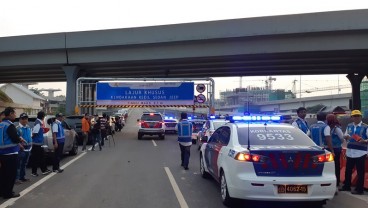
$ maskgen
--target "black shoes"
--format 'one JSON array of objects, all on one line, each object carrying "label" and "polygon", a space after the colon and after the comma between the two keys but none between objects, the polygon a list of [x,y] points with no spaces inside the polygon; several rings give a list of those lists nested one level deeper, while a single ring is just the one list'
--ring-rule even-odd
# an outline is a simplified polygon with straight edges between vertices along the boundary
[{"label": "black shoes", "polygon": [[337,190],[342,191],[349,191],[350,193],[351,189],[349,188],[344,187],[340,188]]},{"label": "black shoes", "polygon": [[11,195],[7,196],[3,196],[4,199],[7,199],[20,197],[20,194],[18,193],[19,194],[13,193]]},{"label": "black shoes", "polygon": [[186,167],[183,168],[186,170],[190,169],[186,166]]},{"label": "black shoes", "polygon": [[364,195],[364,191],[359,191],[355,190],[351,192],[352,194],[357,195]]},{"label": "black shoes", "polygon": [[61,169],[57,169],[59,170],[53,170],[53,172],[57,173],[61,173],[65,170]]}]

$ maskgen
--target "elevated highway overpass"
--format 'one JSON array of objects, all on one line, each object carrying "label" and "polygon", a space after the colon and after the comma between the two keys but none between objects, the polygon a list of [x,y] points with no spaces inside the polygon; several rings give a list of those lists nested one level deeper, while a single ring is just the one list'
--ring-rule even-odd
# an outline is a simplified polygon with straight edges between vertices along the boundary
[{"label": "elevated highway overpass", "polygon": [[74,108],[75,98],[75,82],[78,77],[175,77],[200,77],[282,75],[339,74],[347,74],[353,89],[353,108],[360,108],[360,100],[359,89],[361,80],[368,74],[368,10],[343,11],[262,17],[204,22],[132,28],[33,35],[0,38],[0,83],[13,82],[40,82],[67,81],[67,110],[71,112]]}]

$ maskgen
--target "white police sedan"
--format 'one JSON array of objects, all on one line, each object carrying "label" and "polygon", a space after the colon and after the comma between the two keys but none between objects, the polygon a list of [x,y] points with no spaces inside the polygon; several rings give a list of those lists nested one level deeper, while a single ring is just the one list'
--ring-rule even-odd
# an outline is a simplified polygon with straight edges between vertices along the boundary
[{"label": "white police sedan", "polygon": [[213,133],[208,142],[203,144],[200,151],[200,169],[202,177],[206,178],[211,176],[220,183],[222,200],[225,205],[230,205],[234,198],[251,200],[274,201],[304,201],[315,202],[316,206],[324,204],[326,200],[333,198],[336,190],[336,179],[334,169],[334,162],[333,155],[329,152],[319,147],[308,137],[299,130],[288,124],[271,122],[268,120],[279,120],[279,117],[261,116],[234,116],[230,123],[220,127]]}]

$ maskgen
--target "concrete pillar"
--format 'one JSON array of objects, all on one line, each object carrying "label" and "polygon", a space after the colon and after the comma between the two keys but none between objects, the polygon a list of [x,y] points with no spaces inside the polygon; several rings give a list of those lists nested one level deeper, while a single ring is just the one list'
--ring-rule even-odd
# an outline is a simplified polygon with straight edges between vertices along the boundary
[{"label": "concrete pillar", "polygon": [[80,70],[78,66],[72,65],[70,66],[63,66],[62,69],[64,70],[67,80],[66,87],[67,85],[66,94],[66,114],[69,115],[73,115],[76,103],[76,83],[78,76]]},{"label": "concrete pillar", "polygon": [[357,109],[355,110],[361,110],[361,106],[360,89],[360,85],[365,75],[364,75],[360,73],[351,73],[346,76],[349,80],[352,86],[352,108],[351,110]]}]

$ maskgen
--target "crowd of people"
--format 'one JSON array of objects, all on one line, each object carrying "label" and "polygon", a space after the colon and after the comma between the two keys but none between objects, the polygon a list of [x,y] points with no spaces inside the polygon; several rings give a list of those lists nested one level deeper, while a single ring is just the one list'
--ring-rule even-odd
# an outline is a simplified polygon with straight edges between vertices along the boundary
[{"label": "crowd of people", "polygon": [[[337,190],[341,191],[351,191],[352,194],[364,195],[365,160],[368,156],[368,125],[362,122],[362,113],[358,110],[353,110],[350,115],[352,120],[348,125],[344,133],[343,132],[340,123],[335,114],[326,114],[321,112],[317,114],[317,123],[309,126],[305,119],[307,111],[305,107],[299,107],[297,111],[298,118],[291,124],[295,127],[298,128],[306,134],[318,145],[330,151],[334,156],[335,168],[335,172],[337,180],[337,185],[339,188],[340,182],[340,170],[341,168],[340,159],[342,152],[342,145],[345,141],[347,145],[346,148],[346,161],[345,178],[343,186]],[[351,190],[351,181],[354,167],[356,168],[357,174],[357,181],[355,189]]]}]

